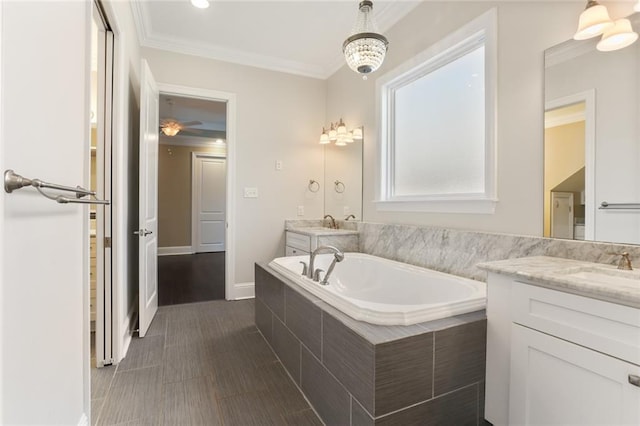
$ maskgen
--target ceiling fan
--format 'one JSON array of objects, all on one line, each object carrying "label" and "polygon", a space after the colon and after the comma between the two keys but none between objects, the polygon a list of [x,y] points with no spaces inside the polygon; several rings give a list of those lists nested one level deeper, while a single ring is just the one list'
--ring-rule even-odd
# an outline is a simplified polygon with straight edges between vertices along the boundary
[{"label": "ceiling fan", "polygon": [[175,136],[178,132],[187,129],[195,133],[198,129],[189,129],[193,126],[197,126],[203,123],[199,121],[182,122],[176,119],[170,118],[162,119],[160,123],[160,129],[165,135],[170,136]]},{"label": "ceiling fan", "polygon": [[[202,122],[196,121],[182,122],[174,118],[165,118],[160,120],[160,130],[167,136],[175,136],[180,131],[188,129],[192,132],[197,133],[199,129],[189,129],[194,126],[202,125]],[[168,103],[170,107],[170,111],[172,111],[173,103],[173,99],[167,99],[167,103]]]}]

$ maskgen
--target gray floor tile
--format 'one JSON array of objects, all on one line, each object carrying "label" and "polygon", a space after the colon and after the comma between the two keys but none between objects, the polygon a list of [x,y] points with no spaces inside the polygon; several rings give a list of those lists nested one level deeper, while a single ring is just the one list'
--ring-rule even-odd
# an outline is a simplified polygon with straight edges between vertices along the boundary
[{"label": "gray floor tile", "polygon": [[222,424],[219,414],[215,397],[215,388],[211,377],[201,377],[193,379],[165,385],[164,388],[162,405],[163,409],[162,423],[167,426],[182,425],[217,425]]},{"label": "gray floor tile", "polygon": [[[127,357],[119,366],[110,387],[101,383],[94,385],[94,394],[106,394],[102,410],[97,420],[98,424],[113,425],[243,425],[261,425],[306,424],[315,425],[310,407],[282,366],[254,324],[254,300],[234,302],[217,301],[161,307],[148,335],[132,341]],[[94,379],[106,382],[105,375]],[[143,366],[159,362],[154,368]],[[96,399],[93,405],[98,405],[103,401]],[[94,416],[98,414],[93,407]]]},{"label": "gray floor tile", "polygon": [[251,392],[218,400],[225,425],[260,426],[281,426],[283,421],[282,414],[278,405],[274,405],[272,396],[267,392]]},{"label": "gray floor tile", "polygon": [[106,396],[112,381],[114,375],[116,371],[116,366],[108,366],[100,368],[91,368],[91,399],[96,399],[103,398]]},{"label": "gray floor tile", "polygon": [[163,370],[163,383],[170,383],[182,381],[197,377],[207,376],[213,374],[213,363],[210,357],[206,357],[203,345],[196,342],[186,345],[174,346],[165,348],[165,354],[162,366]]},{"label": "gray floor tile", "polygon": [[105,398],[101,398],[99,399],[92,399],[91,402],[91,425],[93,426],[97,424],[100,415],[104,404]]},{"label": "gray floor tile", "polygon": [[295,413],[290,413],[283,416],[283,424],[287,426],[323,426],[323,424],[312,409],[308,409]]},{"label": "gray floor tile", "polygon": [[140,338],[135,337],[130,346],[126,356],[118,366],[118,372],[123,371],[160,365],[163,359],[165,338],[164,335],[156,335],[154,336],[147,336]]},{"label": "gray floor tile", "polygon": [[162,370],[160,366],[115,373],[116,374],[103,408],[103,413],[100,417],[99,424],[110,425],[136,420],[154,418],[157,414],[161,399],[162,381]]}]

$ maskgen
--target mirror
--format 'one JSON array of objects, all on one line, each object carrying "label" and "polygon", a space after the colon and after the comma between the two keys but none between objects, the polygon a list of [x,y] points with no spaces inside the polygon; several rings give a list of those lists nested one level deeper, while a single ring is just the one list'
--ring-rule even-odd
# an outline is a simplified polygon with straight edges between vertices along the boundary
[{"label": "mirror", "polygon": [[364,133],[365,128],[361,127],[363,135],[363,139],[354,141],[343,146],[338,146],[334,143],[326,144],[324,148],[324,193],[325,197],[324,204],[324,215],[330,214],[337,220],[344,220],[350,215],[356,216],[353,220],[362,221],[362,175]]},{"label": "mirror", "polygon": [[[601,52],[596,49],[598,38],[582,41],[569,40],[545,51],[544,226],[544,236],[550,237],[636,244],[640,244],[640,42],[614,52]],[[635,30],[640,29],[640,14],[636,13],[629,17]]]}]

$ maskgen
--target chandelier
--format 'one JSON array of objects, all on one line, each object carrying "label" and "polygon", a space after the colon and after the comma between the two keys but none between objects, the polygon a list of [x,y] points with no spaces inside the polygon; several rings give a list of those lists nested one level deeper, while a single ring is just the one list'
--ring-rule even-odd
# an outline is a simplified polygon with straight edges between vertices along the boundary
[{"label": "chandelier", "polygon": [[347,63],[352,70],[362,75],[365,80],[366,75],[377,70],[380,67],[384,60],[388,45],[388,40],[383,35],[378,33],[378,30],[372,14],[373,4],[371,0],[362,0],[359,5],[359,13],[351,35],[343,42],[343,51]]}]

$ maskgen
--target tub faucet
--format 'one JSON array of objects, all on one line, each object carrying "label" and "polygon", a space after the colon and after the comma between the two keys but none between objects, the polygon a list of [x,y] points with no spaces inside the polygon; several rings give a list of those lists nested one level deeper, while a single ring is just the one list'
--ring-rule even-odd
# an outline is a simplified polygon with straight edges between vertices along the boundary
[{"label": "tub faucet", "polygon": [[[309,266],[307,272],[307,277],[323,285],[327,285],[329,277],[335,267],[335,264],[344,260],[344,253],[340,250],[333,246],[320,246],[315,250],[311,253],[310,258]],[[321,269],[314,269],[315,258],[318,254],[327,253],[334,253],[334,258],[327,271],[323,280],[320,282],[320,275]]]},{"label": "tub faucet", "polygon": [[333,229],[337,229],[336,221],[335,221],[334,217],[329,214],[328,214],[324,216],[324,220],[325,219],[329,218],[331,222],[330,223],[330,228]]}]

